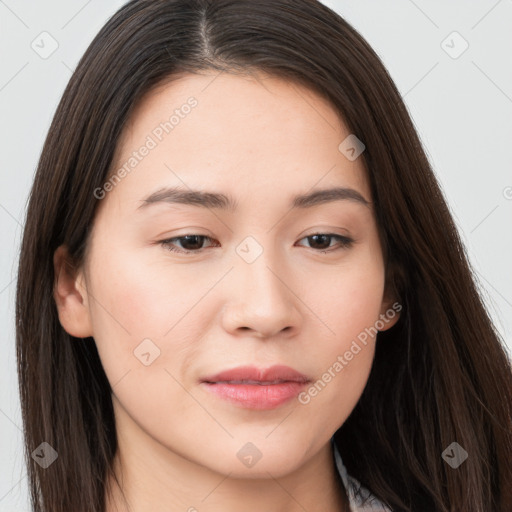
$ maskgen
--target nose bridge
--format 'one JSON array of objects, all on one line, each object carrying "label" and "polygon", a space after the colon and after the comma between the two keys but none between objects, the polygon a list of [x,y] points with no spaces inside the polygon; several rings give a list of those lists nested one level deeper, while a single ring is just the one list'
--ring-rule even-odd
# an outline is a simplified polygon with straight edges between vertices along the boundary
[{"label": "nose bridge", "polygon": [[270,236],[265,238],[264,244],[252,236],[248,236],[236,247],[237,257],[233,276],[238,288],[229,301],[231,305],[227,323],[230,329],[243,328],[249,328],[266,335],[275,334],[283,329],[297,326],[300,318],[296,303],[297,299],[290,289],[291,283],[286,271],[286,260],[279,252],[277,244],[272,245]]},{"label": "nose bridge", "polygon": [[275,298],[274,295],[288,295],[283,281],[287,272],[285,255],[279,253],[280,249],[278,241],[273,241],[272,234],[264,235],[260,234],[257,239],[253,236],[248,236],[236,247],[236,251],[239,257],[237,263],[238,270],[242,280],[249,280],[248,284],[252,290],[270,294]]}]

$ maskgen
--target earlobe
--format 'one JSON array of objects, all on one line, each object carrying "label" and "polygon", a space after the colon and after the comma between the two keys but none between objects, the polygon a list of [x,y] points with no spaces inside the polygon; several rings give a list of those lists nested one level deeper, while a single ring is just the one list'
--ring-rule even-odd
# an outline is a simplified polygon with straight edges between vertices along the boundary
[{"label": "earlobe", "polygon": [[378,331],[385,331],[389,329],[395,325],[398,321],[400,317],[400,313],[402,309],[402,305],[398,301],[390,300],[385,300],[383,301],[378,323]]},{"label": "earlobe", "polygon": [[83,338],[92,336],[92,326],[90,320],[89,306],[87,298],[87,294],[83,272],[81,269],[76,269],[73,263],[66,247],[62,245],[55,251],[53,260],[54,266],[54,285],[53,294],[57,308],[60,322],[65,331],[74,337]]}]

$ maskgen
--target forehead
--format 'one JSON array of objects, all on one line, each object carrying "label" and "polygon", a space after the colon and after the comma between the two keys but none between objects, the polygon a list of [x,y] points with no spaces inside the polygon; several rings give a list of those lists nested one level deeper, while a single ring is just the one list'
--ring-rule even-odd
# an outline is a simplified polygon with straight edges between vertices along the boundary
[{"label": "forehead", "polygon": [[351,162],[339,149],[340,144],[350,133],[329,102],[309,89],[292,82],[266,75],[243,76],[223,73],[204,72],[200,74],[185,74],[161,84],[145,96],[132,112],[118,144],[113,172],[123,167],[127,170],[120,186],[115,187],[114,194],[125,194],[133,203],[159,187],[175,186],[221,190],[238,199],[258,196],[267,200],[286,191],[284,199],[315,187],[344,186],[356,188],[370,201],[362,157]]}]

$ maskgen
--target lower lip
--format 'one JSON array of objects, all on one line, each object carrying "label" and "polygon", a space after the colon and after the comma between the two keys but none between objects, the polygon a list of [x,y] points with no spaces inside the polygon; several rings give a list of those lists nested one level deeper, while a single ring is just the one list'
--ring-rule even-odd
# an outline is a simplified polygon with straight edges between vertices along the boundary
[{"label": "lower lip", "polygon": [[265,385],[235,384],[223,383],[203,383],[207,390],[226,400],[244,408],[264,410],[273,409],[279,407],[298,395],[303,388],[305,387],[306,383],[288,381],[277,384]]}]

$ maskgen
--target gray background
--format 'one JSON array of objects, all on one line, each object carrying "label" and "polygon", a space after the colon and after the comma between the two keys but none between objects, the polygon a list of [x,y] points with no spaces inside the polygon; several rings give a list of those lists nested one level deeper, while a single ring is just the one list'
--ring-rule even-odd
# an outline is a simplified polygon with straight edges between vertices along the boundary
[{"label": "gray background", "polygon": [[[512,0],[436,1],[417,0],[375,1],[366,0],[330,1],[326,4],[344,16],[370,43],[382,59],[403,95],[448,201],[478,277],[485,300],[498,328],[512,353],[512,273],[510,269],[512,250],[512,175],[511,171],[512,121]],[[0,388],[0,512],[29,511],[26,478],[22,460],[21,422],[15,365],[14,314],[15,274],[26,201],[41,148],[55,109],[72,71],[91,40],[105,22],[124,2],[92,0],[56,0],[41,2],[22,0],[0,0],[0,224],[3,242],[0,251],[0,316],[5,329],[1,334]],[[59,47],[49,56],[43,59],[39,53],[51,50],[54,39]],[[51,36],[39,36],[45,30]]]}]

